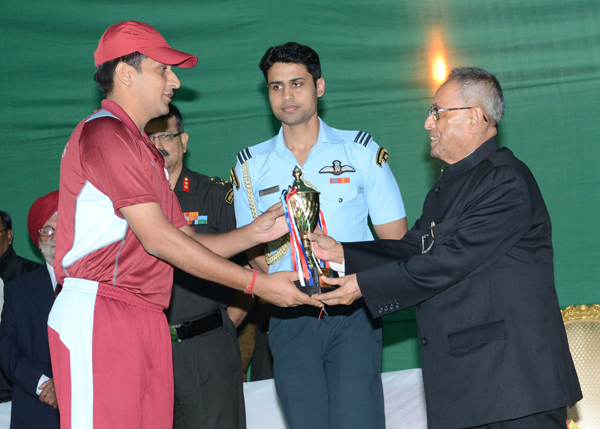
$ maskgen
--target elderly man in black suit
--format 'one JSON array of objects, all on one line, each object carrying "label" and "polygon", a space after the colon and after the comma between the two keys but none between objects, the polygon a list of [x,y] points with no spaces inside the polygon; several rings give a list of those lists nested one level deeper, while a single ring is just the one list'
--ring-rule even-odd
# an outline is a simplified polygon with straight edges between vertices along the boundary
[{"label": "elderly man in black suit", "polygon": [[378,317],[416,305],[429,429],[478,428],[509,428],[548,429],[565,427],[566,409],[582,397],[560,313],[553,278],[553,254],[550,219],[539,188],[530,170],[506,148],[500,148],[496,141],[497,128],[504,112],[503,94],[497,78],[482,69],[462,68],[453,71],[434,97],[425,126],[430,136],[431,156],[448,163],[426,198],[421,217],[401,241],[337,244],[328,236],[312,234],[320,249],[317,255],[345,265],[346,276],[329,281],[342,286],[336,291],[314,297],[326,304],[348,304],[363,296],[373,316]]},{"label": "elderly man in black suit", "polygon": [[47,264],[16,278],[5,286],[5,299],[0,326],[0,363],[7,375],[14,383],[11,413],[11,428],[20,429],[59,429],[59,416],[51,366],[47,329],[48,316],[54,302],[55,293],[61,289],[57,284],[53,269],[55,248],[58,200],[58,190],[36,200],[30,210],[28,218],[28,229],[32,240],[40,249]]}]

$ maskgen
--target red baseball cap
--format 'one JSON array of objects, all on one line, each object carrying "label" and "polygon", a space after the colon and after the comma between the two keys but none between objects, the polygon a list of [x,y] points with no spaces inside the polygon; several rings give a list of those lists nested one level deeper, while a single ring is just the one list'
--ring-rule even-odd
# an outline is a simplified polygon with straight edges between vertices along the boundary
[{"label": "red baseball cap", "polygon": [[196,65],[197,61],[197,57],[171,48],[161,34],[151,26],[144,23],[132,21],[123,21],[109,27],[104,33],[100,39],[97,50],[94,53],[95,67],[105,62],[131,54],[137,51],[156,61],[164,64],[176,66],[184,68],[190,68]]}]

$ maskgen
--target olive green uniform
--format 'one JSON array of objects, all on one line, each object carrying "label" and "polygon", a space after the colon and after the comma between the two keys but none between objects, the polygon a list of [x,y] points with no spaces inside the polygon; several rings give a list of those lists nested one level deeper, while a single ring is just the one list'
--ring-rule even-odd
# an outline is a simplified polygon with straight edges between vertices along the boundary
[{"label": "olive green uniform", "polygon": [[[222,325],[205,333],[173,343],[173,358],[175,393],[175,429],[190,428],[220,429],[224,428],[241,429],[246,428],[241,358],[234,325],[225,311],[232,301],[233,290],[192,276],[175,268],[173,291],[170,306],[166,312],[170,326],[203,319],[216,313],[222,318]],[[188,223],[197,233],[224,233],[236,228],[232,188],[229,183],[194,172],[184,166],[174,190]]]}]

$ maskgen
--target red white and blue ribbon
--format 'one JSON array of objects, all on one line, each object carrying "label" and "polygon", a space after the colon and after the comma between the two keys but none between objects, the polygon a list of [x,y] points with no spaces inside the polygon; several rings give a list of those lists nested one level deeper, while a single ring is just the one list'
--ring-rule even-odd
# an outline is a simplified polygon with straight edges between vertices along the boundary
[{"label": "red white and blue ribbon", "polygon": [[[290,213],[292,210],[290,198],[297,193],[297,189],[288,192],[288,191],[284,189],[281,195],[285,217],[290,233],[290,245],[294,269],[298,272],[301,285],[305,288],[305,272],[308,274],[307,279],[310,286],[314,286],[314,281],[311,271],[309,267],[307,255],[301,239],[299,235],[299,231],[294,218]],[[321,224],[321,220],[319,220],[319,224]]]}]

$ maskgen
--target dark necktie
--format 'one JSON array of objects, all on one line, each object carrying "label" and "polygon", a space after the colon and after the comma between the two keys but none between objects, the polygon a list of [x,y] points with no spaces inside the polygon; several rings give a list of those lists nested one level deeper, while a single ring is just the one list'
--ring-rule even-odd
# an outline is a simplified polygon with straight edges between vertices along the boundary
[{"label": "dark necktie", "polygon": [[61,292],[62,288],[62,284],[57,284],[54,292],[55,297],[57,297],[60,292]]}]

